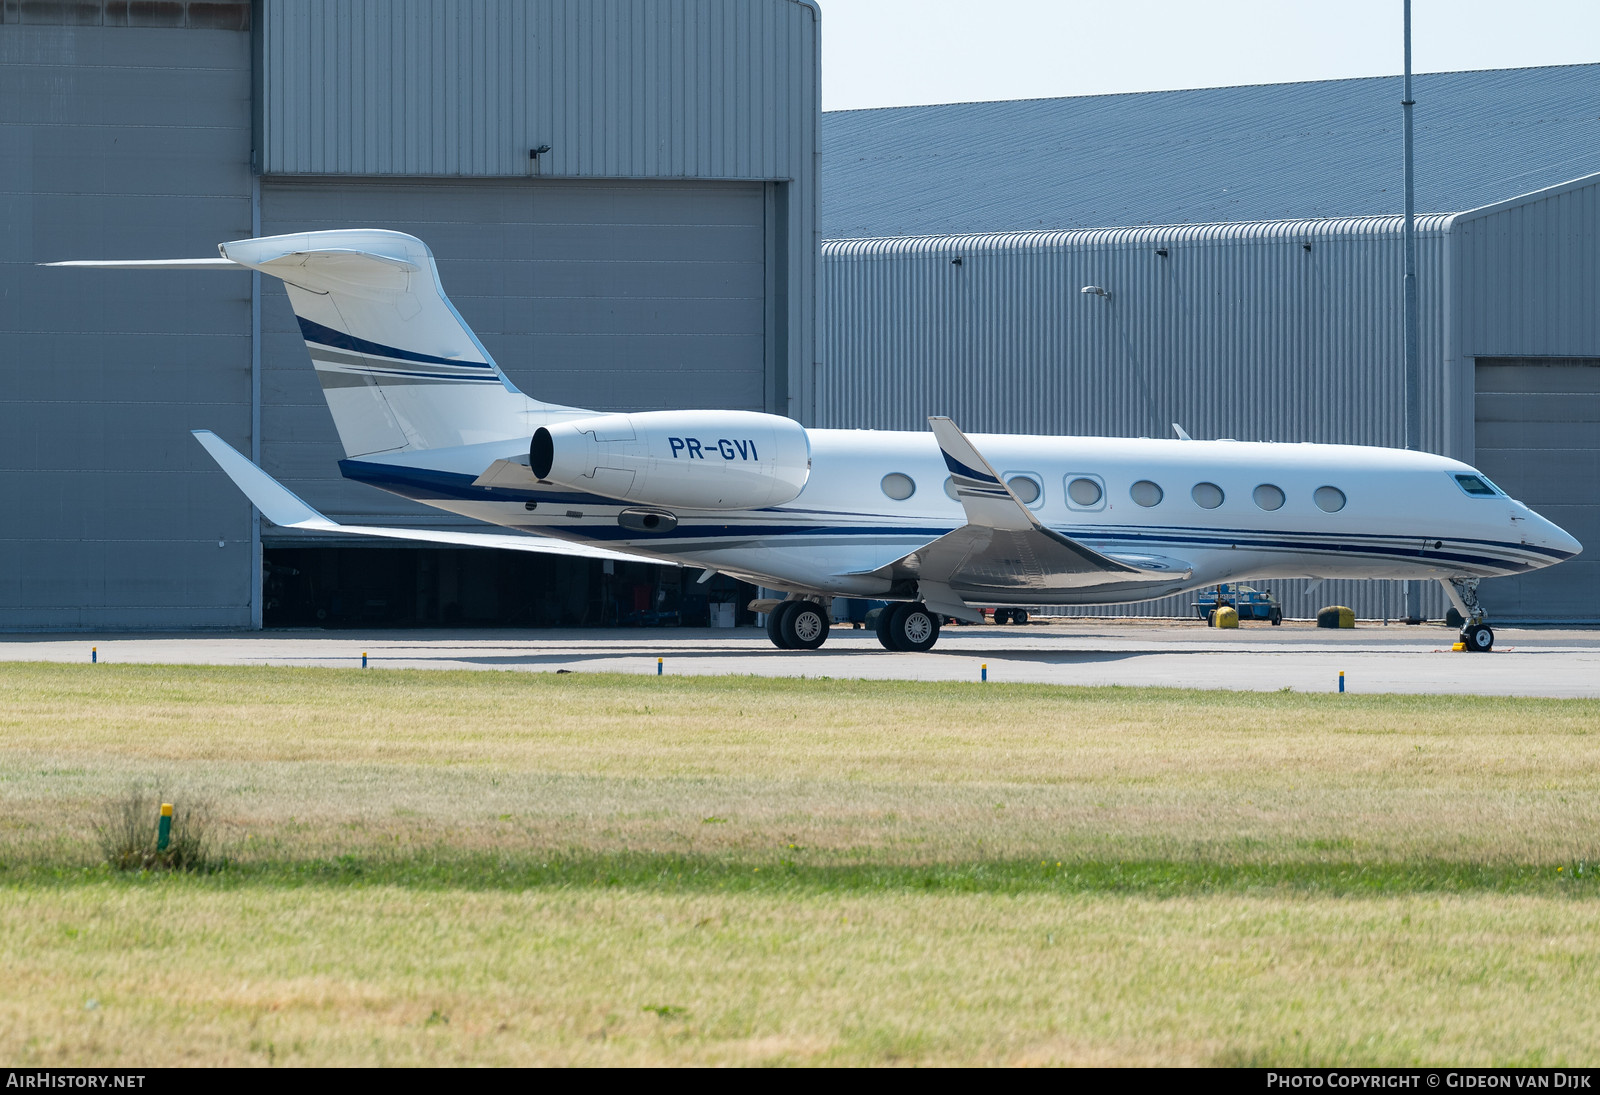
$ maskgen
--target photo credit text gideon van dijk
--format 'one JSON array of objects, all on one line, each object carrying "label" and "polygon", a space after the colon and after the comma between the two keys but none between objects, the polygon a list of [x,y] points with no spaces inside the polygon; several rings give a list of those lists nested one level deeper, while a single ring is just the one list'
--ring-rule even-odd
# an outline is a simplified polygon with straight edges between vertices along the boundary
[{"label": "photo credit text gideon van dijk", "polygon": [[1259,1069],[1267,1089],[1284,1091],[1385,1089],[1455,1091],[1508,1090],[1545,1090],[1569,1092],[1600,1091],[1600,1084],[1595,1081],[1596,1069],[1526,1068],[1490,1069],[1312,1069]]}]

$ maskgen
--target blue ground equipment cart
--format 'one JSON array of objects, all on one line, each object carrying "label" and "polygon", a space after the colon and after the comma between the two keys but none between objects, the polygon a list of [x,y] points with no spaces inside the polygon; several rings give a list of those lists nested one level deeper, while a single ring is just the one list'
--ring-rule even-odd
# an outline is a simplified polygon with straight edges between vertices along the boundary
[{"label": "blue ground equipment cart", "polygon": [[1265,620],[1274,626],[1280,625],[1283,617],[1281,607],[1271,593],[1248,585],[1226,583],[1201,592],[1193,606],[1200,620],[1208,620],[1215,609],[1223,605],[1231,606],[1237,611],[1239,620]]}]

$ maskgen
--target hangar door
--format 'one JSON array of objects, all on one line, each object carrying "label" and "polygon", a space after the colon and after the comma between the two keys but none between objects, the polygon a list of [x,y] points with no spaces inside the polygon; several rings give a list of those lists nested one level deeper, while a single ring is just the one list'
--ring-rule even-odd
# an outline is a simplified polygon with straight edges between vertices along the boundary
[{"label": "hangar door", "polygon": [[[688,408],[764,409],[767,401],[767,195],[763,184],[652,180],[351,180],[265,180],[262,189],[262,234],[354,227],[390,228],[417,235],[433,250],[446,294],[519,389],[541,400],[607,411]],[[282,288],[269,279],[262,292],[262,436],[264,465],[310,502],[337,517],[370,518],[437,513],[338,478],[341,449]],[[297,539],[269,528],[267,542]],[[428,524],[454,524],[456,519],[436,516]]]},{"label": "hangar door", "polygon": [[1600,619],[1600,359],[1478,358],[1476,362],[1476,465],[1508,493],[1568,531],[1584,545],[1584,553],[1568,562],[1523,577],[1492,579],[1481,590],[1492,619],[1540,621]]}]

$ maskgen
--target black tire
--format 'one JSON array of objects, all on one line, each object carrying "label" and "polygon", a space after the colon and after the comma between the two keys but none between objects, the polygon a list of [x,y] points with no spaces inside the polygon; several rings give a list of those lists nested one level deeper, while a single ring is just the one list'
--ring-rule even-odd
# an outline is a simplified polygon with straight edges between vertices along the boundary
[{"label": "black tire", "polygon": [[1004,625],[1009,621],[1010,615],[1010,610],[1005,608],[996,608],[993,612],[993,623],[996,625]]},{"label": "black tire", "polygon": [[888,604],[879,610],[875,625],[875,633],[881,645],[886,649],[894,651],[899,649],[892,640],[891,626],[896,609],[902,606],[895,604]]},{"label": "black tire", "polygon": [[792,602],[794,608],[786,613],[781,624],[781,630],[787,649],[815,650],[824,644],[829,634],[829,622],[827,610],[822,604],[814,601]]},{"label": "black tire", "polygon": [[894,649],[901,652],[924,652],[931,649],[937,641],[940,629],[939,617],[920,603],[898,605],[892,615],[889,630]]},{"label": "black tire", "polygon": [[1018,608],[1020,609],[1013,609],[1010,616],[1010,623],[1017,625],[1027,625],[1029,618],[1027,610]]},{"label": "black tire", "polygon": [[1273,607],[1270,611],[1269,616],[1269,622],[1271,626],[1281,626],[1283,619],[1281,609],[1277,607]]},{"label": "black tire", "polygon": [[1487,652],[1493,649],[1494,635],[1492,628],[1486,624],[1478,624],[1465,628],[1461,633],[1461,638],[1470,652]]},{"label": "black tire", "polygon": [[798,606],[799,602],[785,601],[776,606],[768,615],[767,624],[767,632],[770,640],[778,649],[791,649],[789,642],[785,634],[785,621],[792,611]]}]

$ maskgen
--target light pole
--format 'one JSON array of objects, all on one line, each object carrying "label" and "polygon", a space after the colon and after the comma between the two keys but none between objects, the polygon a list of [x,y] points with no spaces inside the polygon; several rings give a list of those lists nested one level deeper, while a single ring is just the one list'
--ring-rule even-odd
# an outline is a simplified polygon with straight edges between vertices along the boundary
[{"label": "light pole", "polygon": [[[1413,108],[1411,60],[1411,0],[1403,0],[1404,44],[1403,113],[1404,265],[1403,289],[1404,305],[1404,353],[1403,374],[1404,410],[1404,445],[1409,450],[1420,449],[1420,389],[1417,317],[1416,253],[1413,154]],[[1421,623],[1420,584],[1410,580],[1406,592],[1407,623]]]}]

